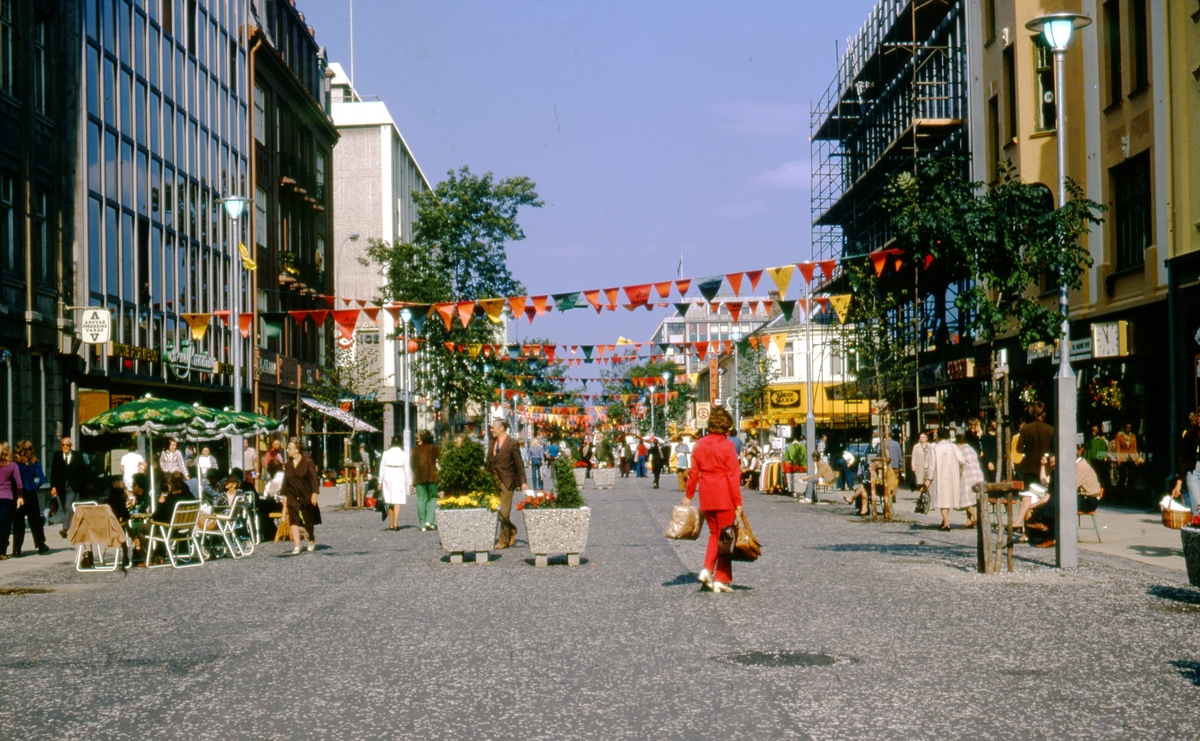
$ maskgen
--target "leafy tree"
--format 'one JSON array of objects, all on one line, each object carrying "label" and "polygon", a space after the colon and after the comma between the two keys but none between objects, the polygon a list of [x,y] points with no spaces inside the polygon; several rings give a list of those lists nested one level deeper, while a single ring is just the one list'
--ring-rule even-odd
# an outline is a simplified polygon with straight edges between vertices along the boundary
[{"label": "leafy tree", "polygon": [[[636,378],[662,377],[664,373],[671,373],[673,378],[669,390],[677,395],[668,400],[666,405],[656,404],[654,434],[662,436],[670,423],[680,424],[685,421],[689,402],[695,399],[695,391],[689,384],[679,382],[684,373],[682,366],[669,359],[655,361],[647,360],[642,363],[623,363],[602,374],[605,393],[610,398],[632,393],[649,394],[649,388],[633,386],[629,381]],[[613,398],[609,403],[607,409],[610,423],[618,426],[630,423],[629,405],[622,400]],[[656,396],[665,390],[660,383]],[[645,406],[649,407],[648,395]]]},{"label": "leafy tree", "polygon": [[[418,214],[411,243],[372,242],[367,249],[370,260],[382,268],[386,281],[381,298],[386,301],[436,303],[524,295],[525,289],[512,275],[507,265],[506,243],[525,238],[515,217],[522,206],[542,207],[533,182],[524,176],[495,181],[491,172],[476,176],[465,167],[452,172],[431,191],[413,192]],[[473,321],[464,329],[456,318],[448,330],[437,313],[426,319],[421,335],[426,340],[420,361],[413,368],[417,390],[441,400],[449,410],[462,412],[469,400],[488,403],[495,385],[480,372],[486,359],[446,350],[444,342],[466,345],[502,343],[497,326],[485,321]]]},{"label": "leafy tree", "polygon": [[439,488],[448,493],[458,495],[476,492],[493,493],[499,491],[494,476],[485,470],[486,457],[483,445],[466,437],[458,445],[452,441],[443,447],[439,460]]},{"label": "leafy tree", "polygon": [[555,478],[555,501],[552,507],[559,508],[572,508],[577,509],[587,505],[581,494],[573,472],[574,468],[572,462],[565,457],[561,457],[556,459],[553,465]]},{"label": "leafy tree", "polygon": [[748,342],[739,342],[737,349],[740,355],[738,376],[739,391],[738,400],[742,417],[765,415],[769,388],[780,379],[781,371],[780,366],[771,359],[766,343],[767,337],[763,336],[763,341],[755,347],[750,346]]}]

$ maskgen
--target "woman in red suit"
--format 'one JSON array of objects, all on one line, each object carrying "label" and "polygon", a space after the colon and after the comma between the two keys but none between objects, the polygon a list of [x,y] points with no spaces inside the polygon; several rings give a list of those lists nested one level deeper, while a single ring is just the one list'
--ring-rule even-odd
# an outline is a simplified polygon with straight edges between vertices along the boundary
[{"label": "woman in red suit", "polygon": [[714,407],[711,412],[708,424],[708,433],[694,445],[685,496],[682,503],[689,505],[699,484],[700,492],[700,510],[707,523],[710,535],[705,558],[705,565],[698,578],[706,586],[715,592],[732,592],[732,561],[726,556],[718,556],[718,541],[722,529],[734,523],[742,508],[740,488],[740,463],[734,446],[726,435],[733,425],[731,414],[722,407]]}]

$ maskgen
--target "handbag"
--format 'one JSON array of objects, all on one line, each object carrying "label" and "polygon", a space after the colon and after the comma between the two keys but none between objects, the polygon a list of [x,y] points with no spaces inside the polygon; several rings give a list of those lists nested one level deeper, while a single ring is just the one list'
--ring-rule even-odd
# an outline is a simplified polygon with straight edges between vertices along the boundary
[{"label": "handbag", "polygon": [[689,505],[679,504],[673,510],[665,534],[668,539],[689,540],[697,540],[702,530],[702,522],[698,509]]},{"label": "handbag", "polygon": [[931,503],[928,487],[923,485],[920,490],[919,496],[914,511],[918,514],[927,514]]},{"label": "handbag", "polygon": [[729,557],[731,560],[749,562],[755,561],[761,554],[761,544],[754,535],[743,512],[738,517],[735,523],[722,529],[718,541],[718,555]]}]

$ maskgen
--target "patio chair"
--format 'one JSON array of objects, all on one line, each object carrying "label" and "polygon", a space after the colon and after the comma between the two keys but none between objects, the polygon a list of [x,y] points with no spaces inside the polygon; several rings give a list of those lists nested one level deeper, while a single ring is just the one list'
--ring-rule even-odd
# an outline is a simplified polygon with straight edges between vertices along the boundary
[{"label": "patio chair", "polygon": [[244,551],[241,544],[234,531],[234,526],[242,508],[242,502],[239,497],[231,507],[221,514],[215,514],[203,513],[198,516],[196,527],[196,540],[202,547],[207,539],[217,537],[222,539],[228,552],[232,558],[239,559],[247,555]]},{"label": "patio chair", "polygon": [[[196,531],[196,526],[201,504],[199,500],[177,502],[169,522],[164,522],[151,519],[150,524],[151,528],[146,548],[146,564],[148,568],[165,567],[166,563],[152,566],[150,560],[156,543],[162,543],[167,551],[170,567],[179,568],[203,565],[204,561]],[[187,555],[177,553],[177,546],[181,543],[188,543]]]},{"label": "patio chair", "polygon": [[[72,506],[73,514],[72,523],[68,538],[77,548],[75,567],[77,571],[114,571],[121,567],[124,561],[124,545],[126,541],[125,531],[113,513],[109,505],[92,502],[74,502]],[[94,553],[91,566],[83,567],[84,557],[90,550]],[[111,562],[106,558],[110,549],[114,552]]]}]

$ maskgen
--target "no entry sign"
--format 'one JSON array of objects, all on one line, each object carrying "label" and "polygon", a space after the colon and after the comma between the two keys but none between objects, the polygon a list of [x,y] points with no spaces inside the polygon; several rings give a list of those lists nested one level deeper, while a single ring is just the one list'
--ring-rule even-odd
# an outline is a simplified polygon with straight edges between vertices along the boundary
[{"label": "no entry sign", "polygon": [[81,332],[81,339],[86,344],[103,344],[109,342],[111,331],[111,313],[107,310],[103,309],[87,308],[82,311]]}]

